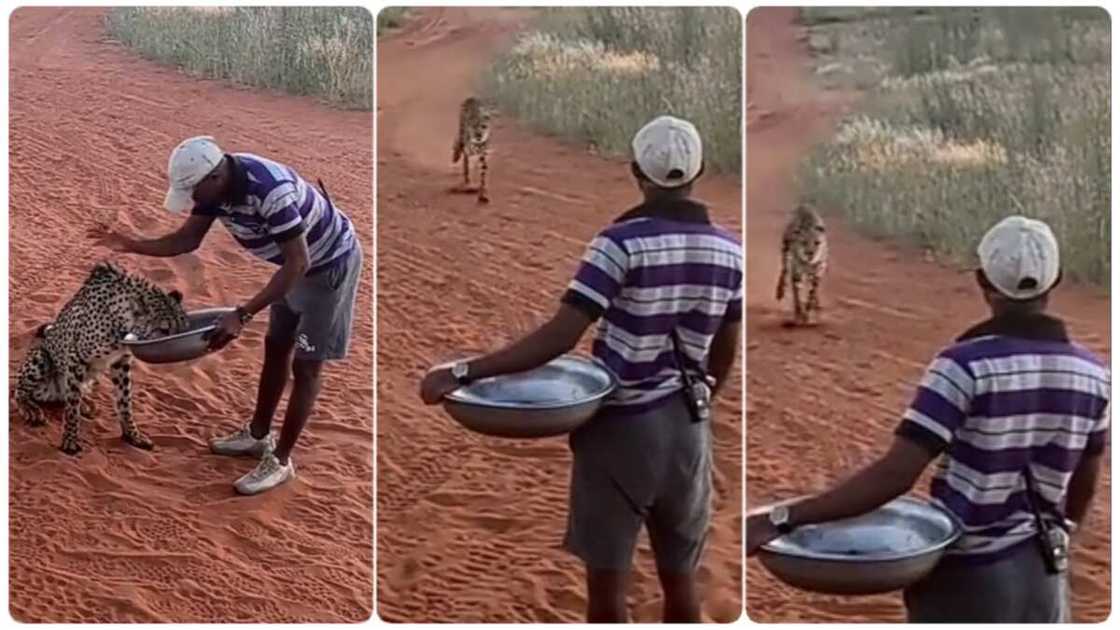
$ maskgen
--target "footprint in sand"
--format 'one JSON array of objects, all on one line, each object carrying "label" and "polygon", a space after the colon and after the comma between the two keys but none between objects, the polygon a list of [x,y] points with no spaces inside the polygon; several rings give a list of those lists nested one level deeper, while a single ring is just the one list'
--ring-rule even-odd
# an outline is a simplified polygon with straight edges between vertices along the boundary
[{"label": "footprint in sand", "polygon": [[145,275],[154,282],[162,284],[166,283],[169,284],[178,279],[178,274],[173,270],[165,268],[155,268],[157,269],[146,270]]}]

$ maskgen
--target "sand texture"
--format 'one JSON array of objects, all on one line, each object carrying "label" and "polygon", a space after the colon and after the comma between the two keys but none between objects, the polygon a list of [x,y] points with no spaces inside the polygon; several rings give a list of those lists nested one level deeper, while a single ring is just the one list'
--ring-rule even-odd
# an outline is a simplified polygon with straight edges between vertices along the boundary
[{"label": "sand texture", "polygon": [[[111,384],[106,376],[94,396],[98,416],[82,427],[83,454],[76,459],[60,453],[60,417],[37,429],[27,428],[13,410],[9,417],[11,612],[18,621],[55,622],[348,622],[368,618],[372,604],[372,272],[361,280],[351,355],[345,363],[328,367],[320,403],[293,455],[299,477],[292,483],[254,498],[237,497],[231,483],[254,466],[254,461],[210,455],[206,439],[236,427],[252,413],[268,315],[255,319],[241,339],[221,352],[193,363],[136,367],[134,409],[138,424],[155,441],[155,451],[142,451],[123,444],[111,401]],[[337,112],[308,99],[240,89],[191,77],[140,59],[105,36],[101,9],[23,8],[11,17],[10,370],[14,376],[35,326],[54,317],[98,260],[106,256],[166,287],[183,290],[188,308],[228,305],[250,298],[267,280],[274,268],[250,258],[217,223],[200,251],[168,260],[119,255],[94,248],[83,235],[96,219],[151,235],[170,231],[182,220],[162,210],[167,154],[182,138],[203,133],[214,134],[227,150],[249,150],[291,164],[312,181],[321,176],[337,204],[351,216],[372,262],[372,117],[369,112]]]},{"label": "sand texture", "polygon": [[[566,519],[570,456],[565,438],[520,441],[491,438],[468,432],[438,408],[421,405],[418,383],[426,368],[459,352],[491,349],[550,317],[586,245],[596,232],[639,199],[624,160],[599,159],[579,146],[534,135],[510,118],[499,118],[493,133],[490,205],[478,206],[474,196],[448,193],[458,182],[458,168],[449,161],[459,104],[492,57],[524,24],[524,10],[430,9],[418,11],[405,27],[379,41],[378,234],[379,293],[378,420],[378,613],[384,620],[463,622],[581,621],[585,604],[583,567],[559,547]],[[715,434],[715,508],[709,548],[700,568],[706,618],[728,622],[741,616],[741,394],[738,368],[718,405]],[[740,230],[740,178],[709,176],[699,185],[698,196],[712,204],[715,220],[733,230]],[[660,595],[644,533],[631,592],[632,611],[638,620],[655,621],[660,617]]]},{"label": "sand texture", "polygon": [[[923,370],[935,352],[987,312],[969,272],[951,270],[926,261],[920,253],[893,248],[854,234],[836,217],[829,221],[830,269],[822,287],[823,323],[819,327],[792,330],[781,327],[791,307],[774,301],[782,226],[797,195],[791,178],[797,164],[815,142],[825,139],[839,117],[855,105],[854,95],[820,91],[811,84],[805,29],[794,23],[796,9],[770,8],[752,10],[747,24],[748,276],[747,485],[748,507],[823,488],[868,462],[885,448]],[[827,597],[800,592],[777,581],[754,559],[747,568],[747,614],[757,622],[900,622],[905,618],[899,594],[858,598]],[[1090,517],[1078,537],[1072,576],[1074,618],[1078,621],[1103,621],[1109,613],[1110,590],[1110,475],[1106,466]],[[1109,301],[1101,291],[1067,285],[1057,291],[1051,308],[1067,321],[1075,338],[1107,360],[1110,350]],[[927,491],[930,469],[919,483],[920,495]]]}]

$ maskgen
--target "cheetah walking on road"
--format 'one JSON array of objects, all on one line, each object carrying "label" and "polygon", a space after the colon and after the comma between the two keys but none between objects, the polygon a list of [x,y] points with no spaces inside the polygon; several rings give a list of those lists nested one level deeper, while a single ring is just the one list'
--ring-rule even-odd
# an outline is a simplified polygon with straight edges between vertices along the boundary
[{"label": "cheetah walking on road", "polygon": [[457,163],[461,158],[463,165],[463,178],[462,191],[473,192],[470,187],[470,172],[469,161],[471,156],[477,156],[480,170],[480,184],[477,190],[479,203],[488,203],[489,199],[486,187],[487,183],[488,165],[487,159],[489,151],[491,123],[491,113],[477,97],[468,97],[460,104],[458,132],[453,145],[452,162]]},{"label": "cheetah walking on road", "polygon": [[[819,299],[819,287],[827,268],[828,248],[824,222],[816,211],[806,204],[799,204],[787,224],[783,233],[781,251],[781,270],[776,291],[776,298],[779,302],[784,298],[787,281],[791,290],[794,306],[794,325],[810,324],[810,316],[820,310]],[[809,286],[807,299],[802,303],[801,288],[806,281]]]}]

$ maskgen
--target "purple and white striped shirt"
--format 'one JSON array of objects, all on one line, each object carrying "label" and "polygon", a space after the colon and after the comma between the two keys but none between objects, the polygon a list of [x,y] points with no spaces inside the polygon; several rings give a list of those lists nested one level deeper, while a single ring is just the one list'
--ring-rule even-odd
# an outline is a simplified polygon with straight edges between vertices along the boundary
[{"label": "purple and white striped shirt", "polygon": [[930,488],[934,502],[958,516],[966,531],[946,557],[949,562],[984,563],[1000,559],[1033,537],[1037,529],[1026,496],[1025,470],[1028,465],[1034,479],[1037,506],[1044,514],[1063,515],[1069,482],[1083,455],[1103,452],[1109,431],[1110,375],[1106,365],[1091,352],[1067,340],[1061,321],[1039,315],[1037,320],[1055,332],[1031,337],[996,333],[997,321],[987,323],[988,333],[969,336],[939,354],[929,366],[897,431],[943,454]]},{"label": "purple and white striped shirt", "polygon": [[663,206],[642,205],[628,212],[592,240],[563,299],[602,319],[591,351],[618,377],[621,386],[605,404],[632,412],[649,410],[683,387],[674,357],[671,332],[675,330],[690,367],[705,366],[712,340],[722,323],[741,321],[743,290],[743,254],[741,242],[730,232],[710,224],[704,205],[683,199]]},{"label": "purple and white striped shirt", "polygon": [[308,274],[314,274],[344,259],[355,246],[355,234],[350,220],[324,198],[322,194],[288,166],[249,153],[234,153],[226,156],[232,158],[236,203],[209,207],[195,206],[193,214],[217,217],[240,244],[256,256],[274,264],[283,264],[283,258],[279,244],[301,234],[305,235],[310,259]]}]

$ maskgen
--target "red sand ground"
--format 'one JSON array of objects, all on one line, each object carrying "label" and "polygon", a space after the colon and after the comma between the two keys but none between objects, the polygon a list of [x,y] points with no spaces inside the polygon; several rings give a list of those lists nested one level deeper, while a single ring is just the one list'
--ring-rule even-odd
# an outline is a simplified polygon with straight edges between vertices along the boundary
[{"label": "red sand ground", "polygon": [[[329,370],[321,400],[294,456],[300,478],[280,489],[252,498],[236,497],[231,483],[255,463],[210,455],[206,438],[231,429],[252,412],[267,316],[252,324],[242,339],[219,354],[192,363],[137,369],[134,401],[138,422],[157,443],[149,453],[122,444],[110,401],[111,383],[104,379],[96,396],[99,415],[82,429],[84,453],[76,459],[59,452],[60,423],[31,431],[13,411],[9,418],[11,611],[17,620],[47,622],[210,621],[275,622],[351,622],[369,618],[372,600],[372,316],[372,275],[361,281],[351,358]],[[179,220],[162,210],[166,158],[179,139],[211,132],[229,149],[251,150],[289,163],[309,177],[322,177],[337,202],[355,222],[369,261],[372,257],[372,192],[371,117],[368,112],[339,112],[305,99],[247,91],[189,77],[141,60],[105,38],[102,10],[23,8],[11,17],[10,371],[22,360],[30,331],[53,316],[78,287],[96,260],[110,254],[85,242],[83,232],[99,217],[151,235],[174,228]],[[115,260],[165,286],[183,290],[188,308],[230,304],[248,298],[267,280],[272,268],[244,254],[221,226],[216,226],[197,253],[166,260],[114,255]]]},{"label": "red sand ground", "polygon": [[[459,103],[495,52],[523,25],[527,12],[501,9],[426,9],[406,26],[379,41],[378,204],[379,267],[378,492],[378,612],[384,620],[466,622],[581,621],[585,602],[582,564],[558,548],[565,525],[570,456],[565,438],[534,441],[501,440],[468,432],[438,408],[423,407],[418,395],[418,382],[428,366],[459,351],[491,349],[551,315],[588,239],[638,198],[624,161],[595,158],[578,147],[532,134],[511,120],[501,120],[494,129],[491,204],[479,207],[472,196],[448,194],[459,175],[449,159]],[[741,393],[731,386],[719,402],[716,423],[716,507],[710,546],[701,569],[707,618],[730,622],[741,615]],[[740,229],[740,178],[712,176],[699,185],[699,196],[713,204],[716,221],[735,230]],[[654,621],[660,617],[659,593],[648,549],[642,544],[631,599],[637,620]]]},{"label": "red sand ground", "polygon": [[[820,328],[790,331],[779,326],[789,307],[773,300],[781,225],[797,196],[790,179],[796,164],[814,142],[822,140],[852,99],[816,90],[807,80],[810,70],[803,29],[793,23],[797,9],[755,9],[748,17],[748,422],[747,473],[748,507],[825,487],[882,451],[928,360],[946,342],[986,313],[970,275],[925,262],[914,252],[897,250],[854,234],[835,218],[829,224],[832,267],[822,289],[825,322]],[[903,621],[904,615],[899,595],[847,599],[819,596],[792,589],[774,579],[757,561],[750,561],[747,572],[748,615],[757,622],[830,621],[834,622]],[[1076,546],[1072,583],[1075,620],[1085,622],[1105,620],[1110,607],[1110,474],[1106,471],[1093,509]],[[1053,309],[1068,321],[1076,338],[1107,359],[1110,351],[1109,300],[1098,290],[1067,286],[1057,291]]]}]

